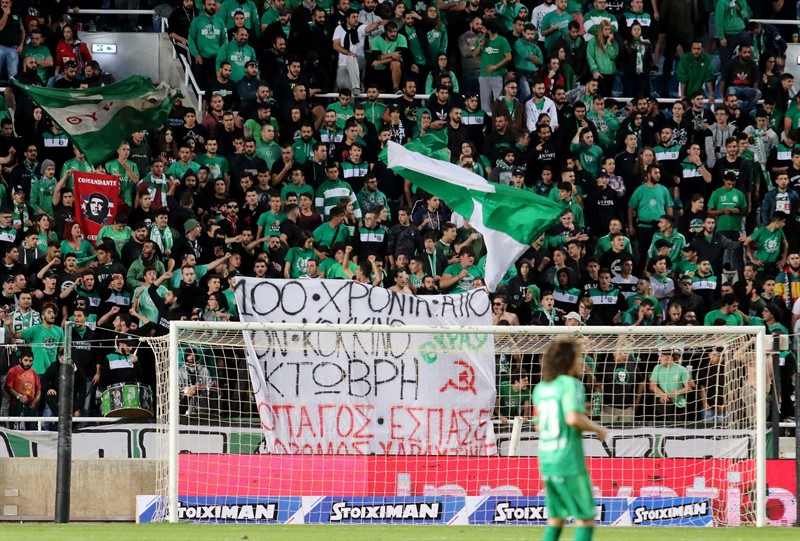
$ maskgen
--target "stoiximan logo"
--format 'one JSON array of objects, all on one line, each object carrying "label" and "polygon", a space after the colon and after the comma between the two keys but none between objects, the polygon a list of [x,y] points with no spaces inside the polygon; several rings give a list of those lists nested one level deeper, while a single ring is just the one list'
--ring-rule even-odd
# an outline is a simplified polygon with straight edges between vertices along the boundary
[{"label": "stoiximan logo", "polygon": [[337,502],[332,505],[330,518],[330,522],[338,522],[344,520],[413,520],[417,519],[430,520],[440,519],[441,514],[440,502],[425,503],[389,504],[357,506],[351,506],[346,502]]},{"label": "stoiximan logo", "polygon": [[266,504],[219,505],[209,505],[181,506],[178,508],[179,519],[198,520],[250,520],[271,521],[277,519],[277,505],[273,503]]}]

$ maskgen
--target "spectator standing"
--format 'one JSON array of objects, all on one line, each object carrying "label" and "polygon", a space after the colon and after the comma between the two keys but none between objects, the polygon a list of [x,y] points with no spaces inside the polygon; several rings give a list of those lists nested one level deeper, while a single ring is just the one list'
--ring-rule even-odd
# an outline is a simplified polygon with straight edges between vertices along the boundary
[{"label": "spectator standing", "polygon": [[[717,230],[731,241],[736,241],[740,238],[740,234],[743,230],[744,219],[748,213],[747,198],[741,191],[735,188],[736,182],[736,175],[730,172],[725,175],[723,187],[716,190],[711,194],[708,205],[708,212],[710,216],[717,218]],[[725,259],[729,266],[730,270],[741,276],[743,265],[743,255],[742,248],[738,243],[734,249],[726,249]]]},{"label": "spectator standing", "polygon": [[192,20],[189,30],[188,46],[190,54],[193,59],[192,68],[197,82],[201,89],[205,89],[207,81],[216,78],[216,62],[218,53],[227,41],[227,33],[224,22],[217,14],[216,4],[215,0],[204,0],[202,13],[198,15]]},{"label": "spectator standing", "polygon": [[668,190],[660,184],[661,176],[661,168],[656,165],[650,165],[647,170],[645,182],[634,191],[628,204],[628,229],[629,237],[637,237],[640,262],[643,262],[656,231],[656,226],[663,215],[672,215],[673,199]]},{"label": "spectator standing", "polygon": [[[34,358],[30,348],[21,350],[19,364],[11,367],[6,375],[4,391],[11,398],[9,414],[15,417],[28,417],[37,415],[38,409],[41,399],[41,382],[36,372],[32,367]],[[23,428],[24,423],[18,427]]]},{"label": "spectator standing", "polygon": [[590,41],[587,46],[587,56],[589,67],[593,77],[598,80],[599,85],[598,92],[603,96],[611,96],[616,76],[616,59],[619,53],[619,46],[615,40],[613,27],[607,20],[601,19],[598,24],[596,38]]},{"label": "spectator standing", "polygon": [[491,111],[491,106],[494,100],[501,97],[503,90],[503,81],[508,71],[508,65],[512,59],[511,49],[506,38],[499,34],[499,24],[495,21],[487,21],[483,28],[484,34],[480,48],[481,65],[479,82],[481,101],[481,106],[484,111]]},{"label": "spectator standing", "polygon": [[681,424],[686,421],[687,401],[687,395],[691,389],[689,373],[685,367],[675,362],[674,356],[683,353],[678,349],[662,349],[659,353],[659,363],[654,369],[650,378],[650,390],[656,397],[655,417],[670,423],[677,423]]},{"label": "spectator standing", "polygon": [[722,66],[726,65],[736,49],[750,38],[746,31],[746,23],[750,19],[751,11],[747,0],[717,0],[715,11],[716,36],[719,41],[719,53]]},{"label": "spectator standing", "polygon": [[[41,310],[42,323],[23,329],[17,337],[22,338],[26,344],[31,345],[33,353],[33,366],[36,373],[42,375],[50,365],[57,361],[58,352],[63,346],[63,340],[64,336],[63,329],[55,325],[57,320],[56,309],[51,305],[47,305]],[[10,319],[7,315],[5,321],[7,327],[11,323]]]}]

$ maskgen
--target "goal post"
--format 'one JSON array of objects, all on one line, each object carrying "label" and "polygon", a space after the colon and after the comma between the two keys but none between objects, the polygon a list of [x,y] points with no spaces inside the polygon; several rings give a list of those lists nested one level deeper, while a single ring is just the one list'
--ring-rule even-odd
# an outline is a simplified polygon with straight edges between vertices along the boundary
[{"label": "goal post", "polygon": [[[541,497],[541,488],[517,489],[513,477],[535,477],[536,434],[530,422],[522,429],[499,426],[494,410],[491,415],[495,425],[478,437],[497,444],[496,451],[445,448],[438,468],[475,468],[473,472],[438,471],[431,483],[411,488],[407,470],[432,468],[437,455],[433,447],[411,453],[371,446],[366,460],[333,447],[291,449],[270,443],[261,414],[269,397],[253,381],[259,368],[269,378],[277,357],[301,359],[295,374],[298,390],[307,372],[298,367],[316,362],[314,354],[339,362],[328,354],[337,347],[347,351],[340,360],[354,362],[351,348],[390,350],[393,343],[411,344],[402,354],[425,359],[427,344],[434,344],[440,357],[456,363],[465,354],[490,356],[499,371],[502,356],[536,359],[556,336],[573,336],[581,340],[593,371],[600,370],[600,358],[611,358],[622,351],[649,364],[667,349],[680,350],[695,368],[716,347],[722,348],[727,379],[725,391],[738,405],[724,426],[695,423],[664,424],[653,414],[632,426],[622,424],[607,454],[587,452],[593,462],[590,473],[604,472],[604,459],[622,476],[624,459],[670,473],[668,441],[700,441],[675,463],[676,472],[698,486],[686,488],[686,494],[705,494],[708,480],[725,484],[719,499],[728,498],[727,509],[713,509],[714,522],[719,525],[749,524],[765,526],[767,486],[766,457],[767,379],[765,330],[760,327],[551,327],[388,325],[297,323],[173,321],[168,337],[146,339],[156,353],[158,393],[159,492],[163,499],[162,518],[171,522],[201,518],[202,511],[210,521],[222,521],[220,513],[231,519],[242,509],[218,510],[234,501],[254,502],[265,496],[275,499],[298,498],[288,516],[274,521],[314,522],[323,498],[361,497],[361,502],[410,502],[423,495],[452,507],[450,499],[466,497],[465,509],[453,511],[450,523],[473,523],[468,514],[497,495],[512,501]],[[205,405],[209,412],[189,414],[180,375],[188,351],[195,357],[206,355],[216,365],[220,396],[239,391],[238,398],[222,397],[224,407],[210,399]],[[195,500],[208,505],[201,511],[181,517],[182,471],[189,462],[200,468],[208,458],[207,471],[191,470],[191,475],[202,477],[193,490],[208,492]],[[635,487],[631,495],[607,493],[617,482],[608,477],[596,495],[609,500],[609,509],[621,504],[620,518],[607,523],[637,524],[623,500],[662,494],[651,487]],[[474,385],[472,391],[482,383],[496,387],[495,374],[468,373],[457,366],[430,389]],[[492,478],[491,470],[504,470],[505,485],[465,487],[458,484],[463,477]],[[637,447],[647,432],[657,432],[661,448],[638,456],[619,450]],[[378,513],[373,506],[355,504],[344,522],[365,523],[366,513]],[[368,485],[378,493],[319,493],[323,489],[339,490]],[[679,504],[690,502],[667,487],[662,493]],[[427,508],[391,509],[379,513],[425,513]],[[210,433],[224,434],[222,446],[209,445]],[[421,362],[418,370],[444,369],[442,364]],[[468,421],[475,434],[483,421],[478,416]],[[266,494],[259,483],[285,492]],[[609,445],[585,438],[584,445]],[[243,453],[258,453],[257,463]],[[731,494],[738,494],[742,501],[730,502]],[[371,484],[360,479],[359,467]],[[523,523],[512,516],[505,523]],[[249,509],[242,520],[252,522]],[[303,493],[305,487],[313,487],[317,492]],[[379,360],[373,366],[377,382]],[[326,516],[333,516],[335,510],[329,506]],[[732,450],[742,438],[748,442]],[[742,392],[753,382],[754,391]],[[641,512],[646,524],[651,515]],[[587,381],[587,397],[593,396]],[[248,447],[239,442],[258,442]]]}]

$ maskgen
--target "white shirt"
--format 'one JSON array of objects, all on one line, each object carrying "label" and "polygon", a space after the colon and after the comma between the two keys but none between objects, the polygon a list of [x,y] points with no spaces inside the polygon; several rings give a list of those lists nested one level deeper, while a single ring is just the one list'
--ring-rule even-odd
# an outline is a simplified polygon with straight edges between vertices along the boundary
[{"label": "white shirt", "polygon": [[[366,33],[365,32],[366,26],[362,24],[358,26],[357,32],[359,40],[357,44],[350,43],[349,51],[356,54],[358,57],[365,58],[364,46]],[[339,40],[340,45],[344,47],[346,37],[347,33],[342,25],[338,25],[334,31],[332,40],[335,41]],[[347,65],[347,55],[339,54],[337,66],[344,67]]]},{"label": "white shirt", "polygon": [[531,13],[531,22],[537,30],[538,40],[540,43],[544,43],[545,37],[541,33],[541,23],[545,15],[550,12],[555,11],[556,7],[554,3],[549,5],[543,3],[533,9]]},{"label": "white shirt", "polygon": [[544,113],[548,114],[550,118],[550,127],[554,133],[558,127],[558,115],[556,107],[553,101],[547,97],[543,97],[543,101],[538,106],[534,103],[533,98],[529,99],[525,104],[524,108],[525,112],[526,124],[528,131],[533,132],[537,129],[536,125],[540,115]]},{"label": "white shirt", "polygon": [[793,334],[800,334],[800,298],[794,304],[792,309],[792,313],[794,316],[798,316],[798,320],[795,323],[793,331]]}]

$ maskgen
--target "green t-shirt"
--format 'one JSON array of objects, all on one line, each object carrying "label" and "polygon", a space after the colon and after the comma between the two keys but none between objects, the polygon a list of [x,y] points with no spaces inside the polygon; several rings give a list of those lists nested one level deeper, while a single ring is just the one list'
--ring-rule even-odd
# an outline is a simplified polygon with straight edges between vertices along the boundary
[{"label": "green t-shirt", "polygon": [[[52,57],[51,53],[48,47],[41,43],[38,47],[33,47],[29,44],[24,46],[20,57],[24,59],[29,56],[34,57],[37,61],[37,62],[45,60]],[[43,82],[47,82],[48,80],[47,72],[48,68],[37,68],[37,73]]]},{"label": "green t-shirt", "polygon": [[[453,294],[462,293],[471,290],[473,278],[484,278],[484,271],[477,265],[473,265],[466,269],[468,273],[462,278],[449,288],[448,293]],[[443,273],[454,277],[459,275],[460,272],[464,269],[461,263],[455,263],[448,266]]]},{"label": "green t-shirt", "polygon": [[326,111],[334,111],[336,114],[336,125],[337,129],[342,130],[346,122],[349,118],[353,117],[354,113],[354,106],[350,104],[346,107],[344,107],[337,101],[327,106]]},{"label": "green t-shirt", "polygon": [[328,222],[324,222],[313,231],[314,239],[322,246],[330,247],[337,242],[346,242],[350,237],[350,233],[349,228],[344,225],[341,225],[337,228],[332,228]]},{"label": "green t-shirt", "polygon": [[704,319],[704,326],[713,326],[718,319],[724,320],[727,326],[740,326],[744,324],[744,320],[741,314],[737,312],[726,315],[718,309],[707,313]]},{"label": "green t-shirt", "polygon": [[[119,189],[120,199],[127,204],[131,208],[133,208],[133,190],[136,183],[130,177],[127,170],[122,165],[119,161],[115,159],[106,163],[105,167],[108,174],[113,175],[118,175],[120,178],[120,184]],[[138,166],[133,162],[129,160],[127,162],[132,171],[138,176]]]},{"label": "green t-shirt", "polygon": [[[325,273],[325,279],[337,279],[348,280],[349,278],[343,271],[343,266],[339,263],[334,260],[333,264],[328,267]],[[354,276],[358,266],[354,263],[352,261],[349,265],[349,269]]]},{"label": "green t-shirt", "polygon": [[118,255],[121,255],[123,246],[130,240],[132,233],[132,229],[126,225],[121,231],[116,231],[112,225],[108,225],[102,227],[98,233],[97,238],[98,244],[102,238],[109,238],[113,240]]},{"label": "green t-shirt", "polygon": [[585,393],[582,383],[575,378],[567,375],[561,375],[549,382],[542,381],[534,387],[533,400],[539,432],[539,467],[542,476],[567,476],[587,474],[581,431],[573,426],[567,425],[566,416],[571,412],[585,413]]},{"label": "green t-shirt", "polygon": [[42,375],[52,363],[56,362],[57,359],[58,347],[63,345],[64,335],[63,329],[53,325],[49,330],[42,324],[22,330],[22,338],[26,344],[30,345],[33,353],[33,368],[37,374]]},{"label": "green t-shirt", "polygon": [[776,229],[773,233],[765,226],[756,230],[750,237],[756,244],[755,258],[767,264],[776,264],[780,257],[782,244],[786,240],[783,229]]},{"label": "green t-shirt", "polygon": [[86,239],[82,239],[80,247],[78,250],[74,250],[66,240],[62,241],[60,251],[62,258],[68,253],[74,253],[77,259],[78,267],[85,265],[95,258],[94,249],[90,242]]},{"label": "green t-shirt", "polygon": [[481,53],[481,61],[480,76],[485,77],[505,77],[508,71],[507,64],[499,69],[488,73],[487,67],[496,65],[504,59],[506,54],[511,53],[511,48],[506,38],[498,34],[493,40],[485,40]]},{"label": "green t-shirt", "polygon": [[283,186],[281,190],[280,195],[282,202],[287,200],[288,193],[293,192],[299,197],[302,193],[308,194],[313,201],[314,197],[314,190],[310,185],[306,184],[299,186],[292,184],[288,184]]},{"label": "green t-shirt", "polygon": [[298,247],[294,247],[289,249],[286,256],[285,261],[290,264],[290,278],[295,279],[307,276],[307,262],[312,259],[317,260],[316,252],[312,249],[308,250]]},{"label": "green t-shirt", "polygon": [[[62,168],[61,173],[59,178],[64,176],[69,169],[72,169],[79,172],[88,173],[94,172],[94,167],[85,160],[79,161],[76,157],[65,162]],[[73,175],[70,175],[65,185],[71,189],[74,189],[74,182]]]},{"label": "green t-shirt", "polygon": [[[747,201],[745,196],[742,192],[735,188],[728,190],[724,188],[719,188],[711,194],[708,204],[708,208],[718,210],[738,208],[743,211],[747,206]],[[717,231],[740,231],[742,226],[744,215],[744,211],[737,215],[733,214],[728,215],[723,214],[717,215]]]},{"label": "green t-shirt", "polygon": [[545,30],[555,25],[559,29],[545,37],[545,48],[547,52],[551,51],[555,44],[562,35],[566,34],[568,25],[573,18],[568,11],[560,15],[558,14],[557,10],[553,10],[545,15],[541,22],[541,30]]},{"label": "green t-shirt", "polygon": [[644,222],[653,227],[672,205],[673,201],[668,189],[660,184],[650,186],[646,184],[641,184],[633,193],[629,202],[629,207],[634,209],[637,213],[637,218],[640,226]]},{"label": "green t-shirt", "polygon": [[280,236],[280,224],[286,220],[286,215],[282,213],[276,215],[270,211],[267,211],[260,215],[256,225],[264,228],[262,236],[268,235],[273,237]]},{"label": "green t-shirt", "polygon": [[[137,311],[140,313],[151,322],[158,323],[159,319],[159,312],[148,292],[148,287],[141,286],[136,288],[133,295],[133,300],[138,299],[139,302]],[[161,285],[157,289],[158,296],[162,298],[166,295],[168,290],[165,286]]]},{"label": "green t-shirt", "polygon": [[224,179],[225,175],[228,174],[230,169],[228,161],[225,157],[217,155],[213,157],[203,154],[196,156],[196,162],[201,166],[205,166],[209,168],[211,181],[215,181],[219,179]]},{"label": "green t-shirt", "polygon": [[525,402],[531,402],[531,392],[527,389],[518,391],[514,391],[511,381],[506,381],[499,384],[498,397],[500,406],[499,410],[501,415],[510,419],[517,416],[522,416],[524,413]]},{"label": "green t-shirt", "polygon": [[[400,49],[407,48],[408,44],[405,36],[398,34],[396,39],[394,41],[386,40],[383,35],[376,36],[371,42],[371,48],[380,55],[389,54],[396,52]],[[375,71],[381,71],[387,68],[387,64],[382,64],[375,67]]]},{"label": "green t-shirt", "polygon": [[196,161],[191,161],[186,165],[179,161],[174,161],[165,171],[165,175],[168,177],[172,177],[176,179],[181,180],[186,172],[191,169],[195,174],[199,171],[200,166]]},{"label": "green t-shirt", "polygon": [[[651,381],[655,382],[663,392],[670,393],[684,388],[690,379],[689,374],[686,368],[679,364],[674,364],[670,366],[666,366],[659,364],[654,369],[651,376]],[[686,408],[686,394],[670,398],[674,405],[679,408]]]}]

